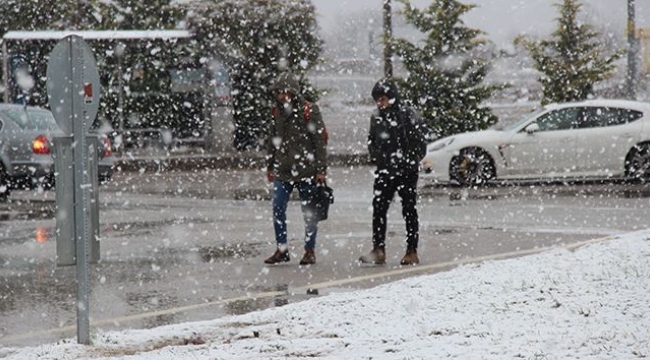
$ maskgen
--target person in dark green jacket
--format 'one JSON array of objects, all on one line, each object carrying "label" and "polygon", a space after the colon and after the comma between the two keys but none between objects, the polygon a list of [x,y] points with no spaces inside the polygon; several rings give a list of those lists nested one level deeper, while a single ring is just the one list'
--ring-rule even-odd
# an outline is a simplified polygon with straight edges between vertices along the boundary
[{"label": "person in dark green jacket", "polygon": [[308,205],[316,190],[317,184],[324,184],[326,179],[327,163],[326,140],[326,130],[319,107],[304,100],[300,93],[300,86],[297,80],[289,74],[282,74],[270,87],[277,102],[271,111],[273,116],[269,129],[269,135],[266,142],[267,156],[267,180],[273,183],[273,219],[277,248],[273,255],[264,261],[268,264],[275,264],[290,261],[287,240],[286,212],[289,199],[294,188],[298,189],[305,226],[305,234],[304,255],[300,262],[301,265],[315,264],[315,249],[318,221]]}]

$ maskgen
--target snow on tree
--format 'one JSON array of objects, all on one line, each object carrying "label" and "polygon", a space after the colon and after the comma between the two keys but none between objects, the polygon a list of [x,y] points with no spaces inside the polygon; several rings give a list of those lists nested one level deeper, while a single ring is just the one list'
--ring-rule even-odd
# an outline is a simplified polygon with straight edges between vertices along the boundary
[{"label": "snow on tree", "polygon": [[454,0],[434,0],[428,8],[422,10],[412,6],[408,0],[400,0],[405,6],[404,14],[407,22],[413,25],[426,36],[418,45],[403,39],[394,39],[393,44],[396,54],[400,56],[408,72],[406,77],[398,79],[403,96],[419,110],[427,123],[438,136],[442,137],[458,133],[483,129],[496,122],[497,118],[489,109],[480,105],[502,86],[483,84],[490,65],[489,61],[483,52],[487,40],[480,38],[483,31],[466,27],[461,19],[462,15],[473,9],[476,5],[466,5]]},{"label": "snow on tree", "polygon": [[[0,2],[0,42],[2,42],[1,38],[7,31],[18,30],[53,30],[76,29],[81,30],[97,26],[97,21],[92,15],[95,9],[95,3],[92,1],[76,4],[54,0],[37,1],[23,0],[9,0]],[[31,74],[44,73],[46,62],[42,60],[46,57],[53,48],[53,44],[45,44],[44,42],[32,41],[19,44],[13,44],[12,48],[13,54],[19,54],[24,57]],[[34,104],[41,105],[47,103],[47,98],[43,82],[36,82],[29,99]],[[6,70],[0,66],[0,74]]]},{"label": "snow on tree", "polygon": [[543,89],[542,104],[583,100],[593,95],[594,89],[594,84],[607,79],[613,75],[615,68],[614,62],[623,54],[619,52],[604,56],[605,47],[599,38],[600,34],[593,30],[592,26],[579,20],[578,16],[582,5],[579,0],[565,0],[555,5],[559,10],[560,15],[557,19],[557,28],[552,34],[550,39],[535,41],[525,37],[519,37],[515,40],[515,44],[521,44],[527,49],[535,63],[535,68],[542,73],[538,79]]},{"label": "snow on tree", "polygon": [[[145,2],[130,0],[116,0],[108,2],[95,0],[85,1],[78,4],[69,2],[51,1],[10,0],[5,2],[0,2],[0,13],[7,16],[0,17],[0,33],[17,30],[36,31],[59,30],[145,30],[174,29],[180,27],[186,11],[172,0],[158,0]],[[100,81],[102,85],[102,111],[99,115],[116,125],[120,112],[124,114],[139,112],[140,108],[146,109],[149,114],[137,117],[153,126],[167,125],[173,127],[165,117],[170,113],[169,105],[166,109],[162,106],[170,104],[177,112],[181,103],[148,98],[126,98],[124,109],[118,109],[117,78],[122,72],[117,71],[116,41],[94,41],[90,43],[102,73]],[[122,44],[125,48],[121,60],[124,73],[130,73],[138,65],[145,64],[149,65],[147,78],[152,84],[161,82],[169,75],[163,74],[170,65],[179,63],[183,52],[173,43],[157,40],[155,41],[132,41]],[[48,56],[56,42],[49,40],[16,42],[10,44],[10,53],[24,56],[29,65],[31,72],[38,78],[30,99],[32,105],[46,106],[47,102],[44,77]],[[148,90],[160,90],[161,86],[152,86]],[[126,88],[128,93],[131,84],[127,81]]]},{"label": "snow on tree", "polygon": [[249,0],[243,1],[226,0],[205,2],[194,8],[195,12],[188,16],[188,23],[201,43],[204,51],[222,57],[230,66],[231,72],[235,130],[235,147],[241,150],[258,148],[264,136],[269,117],[272,98],[268,88],[273,79],[283,70],[291,72],[302,79],[305,95],[310,99],[316,95],[304,77],[308,70],[315,66],[322,51],[322,40],[317,36],[317,32],[314,7],[309,0],[294,0],[290,1],[272,0]]}]

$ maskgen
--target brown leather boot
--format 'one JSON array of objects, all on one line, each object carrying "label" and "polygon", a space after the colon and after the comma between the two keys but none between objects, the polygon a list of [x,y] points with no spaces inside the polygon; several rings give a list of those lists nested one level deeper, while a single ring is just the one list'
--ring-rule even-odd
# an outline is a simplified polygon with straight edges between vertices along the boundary
[{"label": "brown leather boot", "polygon": [[314,249],[305,249],[305,253],[299,264],[302,265],[308,265],[315,264],[316,260],[315,256]]},{"label": "brown leather boot", "polygon": [[270,257],[264,260],[264,263],[269,264],[275,264],[283,262],[289,262],[290,258],[288,250],[282,251],[278,248],[275,253]]},{"label": "brown leather boot", "polygon": [[405,256],[401,259],[400,264],[403,265],[414,265],[419,264],[419,260],[417,252],[417,249],[413,248],[407,248],[407,250]]},{"label": "brown leather boot", "polygon": [[380,265],[386,263],[386,258],[385,251],[383,247],[374,247],[372,251],[366,255],[361,256],[359,259],[360,262],[366,264],[375,264]]}]

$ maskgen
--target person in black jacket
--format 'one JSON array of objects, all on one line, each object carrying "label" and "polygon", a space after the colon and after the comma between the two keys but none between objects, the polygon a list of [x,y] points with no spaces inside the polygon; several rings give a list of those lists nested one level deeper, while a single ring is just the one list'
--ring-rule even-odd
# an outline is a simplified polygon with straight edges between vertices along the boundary
[{"label": "person in black jacket", "polygon": [[376,166],[374,186],[372,230],[373,249],[370,253],[359,258],[360,263],[382,264],[386,262],[385,248],[387,212],[396,191],[402,200],[402,212],[406,222],[407,245],[406,254],[401,260],[401,265],[414,265],[419,263],[417,251],[419,239],[419,227],[418,214],[416,209],[419,163],[426,153],[426,143],[421,123],[415,111],[401,102],[396,85],[391,80],[383,79],[376,83],[372,91],[372,96],[377,104],[378,110],[372,115],[368,139],[368,148],[371,160]]}]

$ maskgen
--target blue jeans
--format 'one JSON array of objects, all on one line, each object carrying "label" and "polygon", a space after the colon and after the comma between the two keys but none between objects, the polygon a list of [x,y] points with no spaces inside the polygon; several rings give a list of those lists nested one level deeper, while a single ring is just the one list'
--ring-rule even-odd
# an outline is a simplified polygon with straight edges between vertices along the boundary
[{"label": "blue jeans", "polygon": [[312,181],[305,181],[289,182],[275,179],[274,184],[273,209],[273,218],[276,241],[279,247],[287,244],[287,235],[286,212],[291,193],[296,186],[298,188],[305,225],[305,249],[314,249],[316,241],[318,222],[312,212],[307,205],[312,196],[315,192],[316,186]]}]

